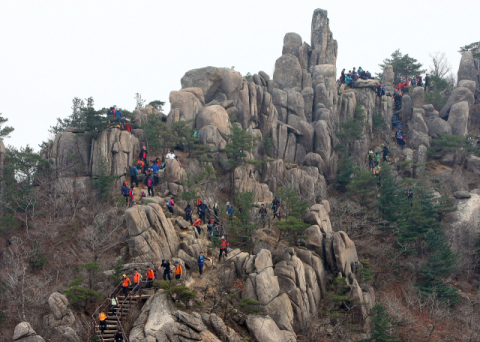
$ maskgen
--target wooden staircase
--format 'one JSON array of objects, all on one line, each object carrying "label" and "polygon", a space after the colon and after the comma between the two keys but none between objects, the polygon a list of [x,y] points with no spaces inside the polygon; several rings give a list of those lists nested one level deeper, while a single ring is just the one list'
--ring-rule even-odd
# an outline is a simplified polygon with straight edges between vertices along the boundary
[{"label": "wooden staircase", "polygon": [[[129,294],[126,299],[123,294],[116,296],[119,304],[114,313],[112,313],[111,308],[110,299],[112,295],[118,293],[121,288],[121,284],[120,283],[103,303],[98,306],[92,317],[93,331],[94,329],[95,334],[100,342],[113,342],[115,341],[114,337],[117,331],[123,332],[123,342],[129,342],[128,337],[123,327],[134,307],[139,303],[149,298],[155,294],[155,289],[140,289],[135,296],[130,293]],[[102,334],[100,329],[99,320],[99,315],[102,311],[108,315],[106,321],[107,323],[106,328]],[[145,281],[141,284],[145,286]]]}]

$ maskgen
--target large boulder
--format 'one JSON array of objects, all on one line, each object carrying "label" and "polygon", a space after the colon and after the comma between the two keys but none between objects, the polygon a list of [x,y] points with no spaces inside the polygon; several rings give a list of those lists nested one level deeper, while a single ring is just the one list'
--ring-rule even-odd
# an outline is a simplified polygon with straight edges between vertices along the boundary
[{"label": "large boulder", "polygon": [[448,122],[452,129],[452,134],[459,136],[465,136],[468,132],[469,109],[469,105],[467,101],[462,101],[457,103],[456,103],[451,107],[448,118]]},{"label": "large boulder", "polygon": [[185,169],[181,167],[177,160],[175,159],[166,159],[165,162],[165,169],[164,173],[165,181],[168,183],[179,183],[187,178],[187,175]]},{"label": "large boulder", "polygon": [[273,81],[278,85],[280,89],[295,88],[299,91],[301,91],[302,83],[302,70],[298,58],[290,54],[286,54],[277,59],[275,64],[275,68],[273,76]]},{"label": "large boulder", "polygon": [[45,340],[40,336],[36,334],[36,333],[28,322],[20,322],[15,328],[13,337],[13,341],[24,342],[45,342]]},{"label": "large boulder", "polygon": [[221,133],[225,134],[229,134],[230,132],[229,128],[230,124],[229,117],[227,112],[222,106],[218,105],[214,105],[212,106],[204,107],[198,114],[196,118],[196,125],[197,131],[208,125],[216,126]]},{"label": "large boulder", "polygon": [[427,125],[428,129],[428,134],[432,137],[438,137],[439,134],[443,133],[452,134],[452,129],[449,123],[446,121],[437,116],[438,117],[432,117],[426,118],[425,123]]},{"label": "large boulder", "polygon": [[57,336],[62,336],[62,340],[70,342],[78,342],[85,333],[84,329],[80,321],[70,308],[68,300],[64,295],[54,291],[49,297],[48,302],[50,309],[52,313],[43,317],[43,321],[44,327],[54,335]]},{"label": "large boulder", "polygon": [[422,107],[424,103],[424,96],[425,96],[423,87],[415,87],[413,91],[413,93],[412,104],[413,108],[422,108]]},{"label": "large boulder", "polygon": [[[133,111],[133,115],[135,119],[136,124],[143,125],[147,122],[149,114],[150,115],[157,115],[158,117],[159,113],[158,110],[155,108],[149,105],[145,106],[146,107],[136,109]],[[164,114],[159,114],[162,116],[164,116]]]},{"label": "large boulder", "polygon": [[471,91],[467,88],[463,87],[456,87],[452,92],[448,99],[447,104],[440,110],[439,116],[443,118],[447,118],[453,105],[459,102],[467,101],[469,108],[472,108],[474,103],[474,96]]},{"label": "large boulder", "polygon": [[424,110],[421,108],[414,108],[413,111],[412,119],[408,124],[409,129],[413,129],[417,131],[422,133],[427,134],[429,133],[428,128],[424,120]]},{"label": "large boulder", "polygon": [[248,329],[257,341],[266,342],[296,342],[296,337],[292,332],[285,330],[281,330],[277,325],[273,319],[268,316],[253,315],[251,313],[247,318],[246,323]]},{"label": "large boulder", "polygon": [[386,88],[386,92],[389,93],[393,93],[394,89],[393,83],[394,81],[394,77],[393,66],[391,65],[386,65],[383,70],[383,75],[381,83]]},{"label": "large boulder", "polygon": [[476,87],[476,83],[475,81],[467,80],[462,80],[458,82],[458,87],[463,87],[468,89],[473,93],[471,94],[475,94]]},{"label": "large boulder", "polygon": [[459,199],[455,199],[455,202],[457,210],[446,215],[448,222],[446,228],[446,232],[452,244],[453,249],[457,252],[465,251],[468,247],[473,247],[472,241],[476,241],[477,236],[480,232],[478,224],[480,217],[480,199],[479,190],[477,189],[470,192],[470,197],[462,195]]},{"label": "large boulder", "polygon": [[282,51],[282,55],[289,54],[293,55],[299,58],[299,50],[302,45],[302,40],[301,36],[296,33],[291,32],[293,33],[287,33],[284,38],[284,42]]},{"label": "large boulder", "polygon": [[336,264],[339,271],[347,278],[351,278],[352,271],[356,268],[356,265],[359,261],[358,256],[356,250],[355,244],[348,236],[345,232],[341,231],[339,232],[335,232],[333,236],[333,248],[335,255]]},{"label": "large boulder", "polygon": [[183,121],[194,120],[199,112],[203,107],[202,103],[195,94],[189,91],[174,91],[170,92],[169,100],[170,104],[172,110],[178,109],[178,116],[176,119],[171,113],[167,118],[167,122],[170,126],[174,121]]},{"label": "large boulder", "polygon": [[302,94],[294,90],[290,89],[288,90],[287,91],[287,106],[289,115],[292,114],[297,115],[301,119],[305,121],[306,121],[305,110],[305,103]]},{"label": "large boulder", "polygon": [[477,68],[475,64],[475,60],[472,51],[467,51],[462,54],[462,55],[457,75],[458,79],[459,82],[464,80],[468,80],[478,82],[478,73]]},{"label": "large boulder", "polygon": [[376,79],[359,79],[355,82],[354,83],[354,87],[357,88],[374,88],[378,86],[379,81]]},{"label": "large boulder", "polygon": [[426,147],[430,146],[430,142],[429,137],[427,134],[411,129],[408,134],[407,145],[408,146],[415,150],[421,145],[428,146]]},{"label": "large boulder", "polygon": [[337,56],[337,41],[333,39],[333,36],[329,26],[328,12],[326,10],[316,9],[313,14],[311,28],[311,46],[312,52],[310,58],[310,72],[315,65],[324,64],[335,64]]},{"label": "large boulder", "polygon": [[220,133],[217,127],[212,125],[206,125],[198,131],[200,135],[200,139],[203,145],[210,145],[210,152],[217,152],[223,150],[227,144],[227,143],[223,137]]},{"label": "large boulder", "polygon": [[[54,141],[48,145],[45,151],[45,157],[53,160],[57,178],[81,176],[89,175],[90,171],[91,150],[90,143],[92,138],[88,135],[81,135],[68,132],[64,132],[56,135]],[[4,150],[3,142],[2,145]]]},{"label": "large boulder", "polygon": [[297,142],[301,144],[305,147],[306,151],[309,152],[313,151],[314,133],[314,128],[307,121],[303,120],[297,115],[290,114],[288,117],[288,124],[293,127],[302,132],[302,136],[298,137]]},{"label": "large boulder", "polygon": [[129,236],[128,242],[130,255],[132,258],[133,262],[159,262],[164,259],[170,259],[177,255],[180,243],[176,232],[170,220],[166,218],[160,205],[151,203],[146,206],[139,205],[126,210],[125,215],[126,225]]}]

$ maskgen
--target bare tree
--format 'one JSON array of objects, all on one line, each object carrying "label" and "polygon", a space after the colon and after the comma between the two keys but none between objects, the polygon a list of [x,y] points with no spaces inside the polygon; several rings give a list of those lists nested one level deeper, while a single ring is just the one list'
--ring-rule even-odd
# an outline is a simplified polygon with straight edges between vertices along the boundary
[{"label": "bare tree", "polygon": [[432,61],[431,60],[432,65],[430,65],[430,71],[433,75],[438,77],[443,78],[451,71],[451,66],[446,56],[445,52],[441,52],[437,51],[438,52],[430,53],[429,55]]}]

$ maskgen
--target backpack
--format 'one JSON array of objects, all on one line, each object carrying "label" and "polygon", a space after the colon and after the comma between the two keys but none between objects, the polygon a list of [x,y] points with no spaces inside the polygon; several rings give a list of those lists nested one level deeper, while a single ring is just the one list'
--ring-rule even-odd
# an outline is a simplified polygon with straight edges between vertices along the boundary
[{"label": "backpack", "polygon": [[122,185],[121,192],[123,196],[128,196],[129,194],[129,190],[130,190],[128,186],[124,185],[123,187]]},{"label": "backpack", "polygon": [[197,133],[197,138],[201,138],[201,137],[200,133]]},{"label": "backpack", "polygon": [[152,187],[152,180],[150,177],[147,182],[148,187]]},{"label": "backpack", "polygon": [[175,205],[173,199],[170,199],[169,204],[169,206],[173,207]]}]

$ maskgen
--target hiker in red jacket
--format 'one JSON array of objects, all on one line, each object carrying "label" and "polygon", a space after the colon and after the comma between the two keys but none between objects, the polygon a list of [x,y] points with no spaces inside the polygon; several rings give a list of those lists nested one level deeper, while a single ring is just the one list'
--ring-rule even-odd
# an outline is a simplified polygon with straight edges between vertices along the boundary
[{"label": "hiker in red jacket", "polygon": [[148,153],[145,146],[144,145],[138,154],[139,159],[144,161],[146,164],[147,160],[147,157]]},{"label": "hiker in red jacket", "polygon": [[124,129],[129,132],[131,132],[132,128],[132,125],[128,122],[127,121],[124,125]]},{"label": "hiker in red jacket", "polygon": [[129,206],[130,209],[133,206],[134,202],[134,185],[132,184],[131,188],[130,188],[128,196],[130,197]]}]

